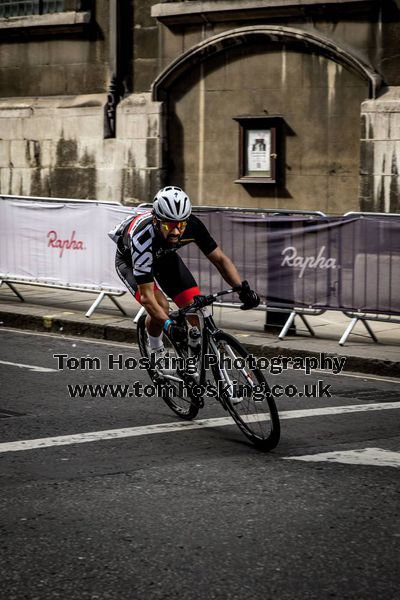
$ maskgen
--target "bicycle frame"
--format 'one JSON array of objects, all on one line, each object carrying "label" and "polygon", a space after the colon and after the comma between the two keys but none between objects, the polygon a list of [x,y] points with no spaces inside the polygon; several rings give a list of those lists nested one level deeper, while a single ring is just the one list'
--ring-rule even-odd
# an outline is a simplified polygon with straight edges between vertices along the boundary
[{"label": "bicycle frame", "polygon": [[[202,336],[202,341],[201,350],[197,360],[200,370],[193,374],[189,374],[177,371],[181,377],[176,377],[175,375],[163,374],[163,378],[175,382],[182,382],[187,385],[189,389],[193,385],[205,386],[207,381],[205,363],[205,356],[209,354],[214,356],[216,360],[216,368],[219,374],[218,379],[227,383],[228,387],[225,391],[229,394],[234,385],[221,361],[221,354],[218,345],[217,335],[221,331],[216,325],[213,318],[204,307],[200,308],[190,306],[175,312],[171,315],[176,319],[178,323],[183,321],[188,314],[196,314],[199,319]],[[240,369],[249,385],[253,388],[253,382],[247,373],[245,368]],[[236,358],[228,346],[228,354],[232,360]],[[225,409],[225,401],[223,396],[219,396],[219,400]]]},{"label": "bicycle frame", "polygon": [[[205,385],[206,381],[206,371],[204,358],[208,350],[211,350],[216,357],[219,365],[219,360],[220,354],[216,343],[214,337],[219,330],[214,321],[212,316],[206,313],[205,308],[196,309],[189,307],[188,308],[178,311],[177,323],[178,322],[184,319],[186,314],[196,314],[201,322],[200,328],[202,335],[202,340],[200,353],[197,359],[200,370],[193,374],[179,373],[182,377],[178,377],[167,373],[163,374],[163,379],[165,379],[176,383],[182,381],[187,384],[188,382],[192,383],[192,379],[197,385]],[[178,348],[181,345],[177,344]]]}]

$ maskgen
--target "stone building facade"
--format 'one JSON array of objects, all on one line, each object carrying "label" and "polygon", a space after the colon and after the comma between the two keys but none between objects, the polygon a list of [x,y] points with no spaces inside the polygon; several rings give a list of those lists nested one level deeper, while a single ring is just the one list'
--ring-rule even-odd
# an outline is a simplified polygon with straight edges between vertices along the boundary
[{"label": "stone building facade", "polygon": [[[398,43],[400,28],[400,3],[393,0],[192,0],[157,2],[149,0],[89,0],[20,1],[1,0],[0,5],[0,193],[7,194],[116,200],[126,203],[149,201],[160,185],[170,183],[184,187],[196,204],[318,210],[337,215],[352,210],[400,212],[400,65]],[[250,162],[247,129],[257,116],[256,132],[268,131],[275,118],[279,123],[275,148],[267,147],[268,163],[276,166],[280,177],[242,177]]]}]

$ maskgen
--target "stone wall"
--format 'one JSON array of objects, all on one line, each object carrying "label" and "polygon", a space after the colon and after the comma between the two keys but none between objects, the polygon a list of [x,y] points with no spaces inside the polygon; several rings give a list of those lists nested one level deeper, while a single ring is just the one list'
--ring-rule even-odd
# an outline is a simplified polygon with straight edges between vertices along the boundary
[{"label": "stone wall", "polygon": [[4,21],[0,22],[1,49],[0,54],[0,97],[15,97],[61,95],[77,95],[103,93],[107,90],[108,76],[107,66],[108,56],[108,2],[97,2],[93,20],[89,23],[83,25],[75,23],[62,30],[56,21],[62,13],[45,15],[46,28],[39,31],[37,27],[23,26],[33,18],[27,16],[15,31],[5,26]]},{"label": "stone wall", "polygon": [[130,95],[120,103],[117,112],[117,138],[104,139],[104,115],[105,95],[96,95],[56,98],[39,98],[3,99],[0,103],[0,182],[2,194],[110,200],[122,201],[126,203],[148,201],[159,186],[161,173],[161,105],[151,101],[149,94]]},{"label": "stone wall", "polygon": [[377,212],[400,212],[400,87],[388,87],[377,99],[364,102],[361,109],[362,117],[362,127],[361,142],[362,146],[360,170],[361,178],[361,189],[360,196],[361,210]]},{"label": "stone wall", "polygon": [[133,58],[133,92],[145,92],[149,91],[154,80],[159,73],[161,64],[159,54],[159,28],[156,20],[151,17],[151,6],[155,3],[151,0],[134,0],[133,15],[134,13],[134,27],[132,32],[134,41]]},{"label": "stone wall", "polygon": [[[276,43],[268,47],[254,44],[236,47],[194,67],[169,89],[168,140],[168,156],[167,165],[171,183],[181,184],[196,203],[210,205],[249,206],[318,210],[337,215],[358,208],[360,117],[361,102],[368,98],[368,84],[333,61],[316,54],[291,49]],[[286,125],[284,161],[284,180],[280,185],[266,184],[254,184],[244,185],[235,183],[239,176],[239,126],[233,118],[243,114],[258,115],[282,115]]]}]

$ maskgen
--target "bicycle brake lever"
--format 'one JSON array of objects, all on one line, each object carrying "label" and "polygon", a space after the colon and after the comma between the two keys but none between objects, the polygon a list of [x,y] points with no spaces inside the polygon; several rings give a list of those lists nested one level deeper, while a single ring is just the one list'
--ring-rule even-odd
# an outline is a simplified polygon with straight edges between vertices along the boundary
[{"label": "bicycle brake lever", "polygon": [[205,302],[207,301],[208,297],[204,295],[197,295],[193,297],[193,302],[191,306],[191,307],[195,309],[199,309],[205,306],[206,305]]},{"label": "bicycle brake lever", "polygon": [[217,294],[209,294],[211,295],[195,296],[197,297],[194,297],[198,299],[197,304],[197,308],[204,308],[209,305],[213,303],[216,299],[217,298]]}]

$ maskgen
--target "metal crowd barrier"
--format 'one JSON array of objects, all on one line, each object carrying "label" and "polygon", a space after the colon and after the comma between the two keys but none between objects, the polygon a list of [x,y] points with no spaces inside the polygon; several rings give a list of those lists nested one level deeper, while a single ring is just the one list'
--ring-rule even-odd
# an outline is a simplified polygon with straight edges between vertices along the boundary
[{"label": "metal crowd barrier", "polygon": [[[40,279],[22,276],[14,277],[3,274],[0,277],[0,286],[5,285],[23,302],[25,301],[24,297],[16,287],[16,285],[26,285],[49,288],[99,294],[85,315],[90,317],[104,298],[109,298],[120,311],[122,314],[127,315],[126,311],[117,300],[116,298],[125,294],[126,290],[116,291],[109,289],[103,289],[97,285],[80,285],[58,284],[48,281],[44,277]],[[78,204],[103,205],[123,207],[120,203],[112,201],[70,199],[51,197],[41,197],[17,196],[0,194],[0,201],[4,199],[19,201],[72,204]]]},{"label": "metal crowd barrier", "polygon": [[0,278],[0,287],[4,284],[11,289],[16,296],[23,302],[25,302],[25,298],[15,286],[16,284],[67,290],[72,292],[77,291],[77,292],[96,293],[98,296],[84,316],[90,317],[102,301],[105,298],[109,298],[120,311],[123,315],[127,316],[128,314],[118,301],[115,298],[122,296],[127,292],[123,291],[117,292],[104,290],[99,292],[99,290],[89,287],[80,286],[58,285],[32,280],[28,278]]},{"label": "metal crowd barrier", "polygon": [[[357,295],[354,289],[354,276],[353,280],[353,289],[340,289],[331,293],[338,294],[338,306],[327,306],[315,307],[318,302],[317,275],[314,282],[311,278],[296,279],[298,294],[290,303],[270,302],[266,291],[269,257],[258,257],[256,239],[246,239],[246,228],[241,227],[241,220],[236,218],[236,224],[232,225],[234,218],[228,224],[221,219],[212,218],[213,213],[226,213],[244,215],[252,224],[251,215],[268,218],[268,223],[274,223],[273,217],[292,217],[294,223],[298,221],[312,226],[330,218],[323,212],[292,209],[264,209],[210,206],[195,207],[195,213],[203,213],[203,220],[226,253],[240,266],[239,271],[245,265],[249,265],[247,261],[251,249],[253,261],[250,266],[252,284],[258,290],[262,289],[266,301],[259,306],[257,310],[272,312],[287,312],[288,317],[278,337],[284,339],[297,316],[301,319],[309,333],[314,336],[314,331],[306,317],[322,315],[327,310],[338,310],[351,319],[339,341],[339,345],[344,345],[358,321],[362,323],[373,340],[378,341],[368,322],[373,320],[400,324],[400,318],[385,311],[376,311],[346,310],[346,294],[355,299]],[[85,315],[90,317],[105,297],[109,297],[122,313],[127,314],[115,298],[124,294],[126,290],[115,291],[99,287],[62,285],[57,285],[48,281],[38,281],[23,277],[5,277],[0,275],[0,286],[5,283],[23,302],[24,299],[15,286],[19,284],[25,284],[77,291],[98,293],[97,297]],[[200,283],[207,291],[218,289],[219,275],[211,264],[209,269],[201,266],[202,256],[187,246],[181,251],[188,256],[189,268],[193,271],[195,278],[201,271],[207,280]],[[109,205],[128,210],[144,211],[152,208],[152,204],[144,203],[134,207],[125,207],[117,202],[56,198],[38,198],[1,195],[4,199],[49,202],[60,202],[64,204],[83,203],[98,205]],[[363,217],[384,217],[399,219],[400,214],[386,213],[348,212],[342,218]],[[335,231],[335,236],[327,235],[328,256],[333,256],[329,251],[342,252],[342,241]],[[299,250],[306,258],[314,250],[304,235],[299,246]],[[322,281],[328,290],[334,290],[336,282],[332,280],[330,271]],[[368,255],[363,256],[356,247],[349,254],[350,258],[360,256],[364,260],[362,268],[366,269]],[[228,307],[238,307],[238,302],[218,302],[215,306]],[[237,244],[233,238],[238,231],[243,236]],[[380,274],[380,263],[377,258],[376,265],[378,281]],[[314,256],[319,246],[317,238],[315,243]],[[143,311],[142,308],[136,316],[135,322]],[[396,260],[400,254],[396,245]],[[353,301],[352,307],[357,306]]]},{"label": "metal crowd barrier", "polygon": [[[353,311],[343,311],[344,314],[351,319],[351,320],[342,335],[339,341],[339,345],[343,346],[347,341],[350,335],[358,322],[362,323],[372,340],[376,343],[378,343],[378,339],[372,330],[368,322],[371,321],[388,322],[396,324],[400,324],[400,318],[389,314],[380,314],[367,312]],[[351,211],[344,214],[344,217],[360,216],[373,217],[384,217],[400,219],[400,213],[385,213],[361,212]],[[379,262],[377,265],[377,278],[379,281]]]}]

